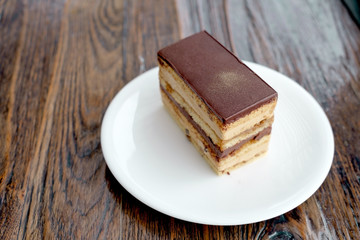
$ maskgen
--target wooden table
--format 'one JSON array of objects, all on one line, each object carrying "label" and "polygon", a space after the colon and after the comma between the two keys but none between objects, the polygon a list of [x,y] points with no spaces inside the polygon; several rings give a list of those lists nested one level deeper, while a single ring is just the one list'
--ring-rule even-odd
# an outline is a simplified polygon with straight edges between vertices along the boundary
[{"label": "wooden table", "polygon": [[[280,0],[258,1],[152,0],[147,1],[113,0],[0,0],[0,239],[53,239],[118,239],[243,239],[360,239],[360,31],[347,10],[339,0],[296,1]],[[156,53],[162,47],[205,28],[240,58],[270,67],[294,79],[316,98],[325,111],[331,123],[335,139],[335,156],[329,175],[316,193],[297,208],[276,218],[254,224],[237,226],[213,226],[191,223],[169,217],[150,208],[133,197],[115,180],[105,163],[100,144],[100,127],[105,110],[112,99],[121,88],[139,74],[156,66]]]}]

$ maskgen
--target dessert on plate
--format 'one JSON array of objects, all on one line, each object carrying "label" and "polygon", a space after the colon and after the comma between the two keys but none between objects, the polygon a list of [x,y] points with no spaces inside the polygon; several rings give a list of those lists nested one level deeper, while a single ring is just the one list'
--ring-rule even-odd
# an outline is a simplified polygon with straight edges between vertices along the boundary
[{"label": "dessert on plate", "polygon": [[159,74],[161,94],[164,106],[198,151],[204,157],[215,172],[220,175],[231,171],[263,155],[267,152],[271,131],[271,127],[274,120],[274,111],[277,101],[277,92],[273,89],[239,59],[204,30],[164,48],[158,52]]}]

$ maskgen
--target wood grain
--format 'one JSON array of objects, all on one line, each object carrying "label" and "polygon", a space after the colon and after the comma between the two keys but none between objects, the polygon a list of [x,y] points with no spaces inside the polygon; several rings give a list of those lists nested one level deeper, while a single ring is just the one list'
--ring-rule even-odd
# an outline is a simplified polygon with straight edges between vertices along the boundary
[{"label": "wood grain", "polygon": [[[0,0],[0,239],[230,239],[356,239],[360,237],[359,221],[360,215],[360,31],[340,1],[293,1],[281,0],[259,1],[242,0],[206,1],[178,0],[174,1],[156,0],[145,1],[97,0],[82,1],[78,0]],[[156,66],[156,52],[162,47],[205,28],[242,59],[260,63],[283,73],[296,81],[312,94],[324,109],[331,123],[335,138],[335,153],[333,165],[325,182],[313,196],[294,210],[273,219],[248,225],[222,227],[190,223],[167,216],[148,207],[131,196],[114,178],[105,164],[100,145],[100,128],[103,115],[110,101],[121,88],[139,74]]]}]

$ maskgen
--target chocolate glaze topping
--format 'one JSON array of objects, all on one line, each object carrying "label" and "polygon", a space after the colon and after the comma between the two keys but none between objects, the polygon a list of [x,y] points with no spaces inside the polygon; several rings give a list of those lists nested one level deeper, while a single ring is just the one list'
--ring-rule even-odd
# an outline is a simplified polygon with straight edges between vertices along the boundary
[{"label": "chocolate glaze topping", "polygon": [[[272,127],[271,126],[264,129],[255,135],[252,136],[246,139],[239,142],[231,147],[226,149],[222,152],[219,147],[215,144],[213,142],[210,137],[208,137],[201,127],[197,124],[187,112],[187,111],[178,104],[172,96],[168,93],[166,89],[161,86],[161,90],[162,90],[186,118],[200,134],[206,142],[213,152],[215,155],[218,162],[222,158],[223,158],[239,149],[241,147],[248,142],[254,140],[259,140],[263,137],[270,134],[272,129]],[[186,136],[188,136],[188,133],[186,133]],[[186,128],[187,132],[189,131]]]},{"label": "chocolate glaze topping", "polygon": [[158,56],[169,64],[185,82],[223,123],[230,123],[248,114],[255,109],[277,98],[277,93],[257,75],[244,64],[235,56],[210,35],[205,31],[193,35],[162,49],[158,52]]}]

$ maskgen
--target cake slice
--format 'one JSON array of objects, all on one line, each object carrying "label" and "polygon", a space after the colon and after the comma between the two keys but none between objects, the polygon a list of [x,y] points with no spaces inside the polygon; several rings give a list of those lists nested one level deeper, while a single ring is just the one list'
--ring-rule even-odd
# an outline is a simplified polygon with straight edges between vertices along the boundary
[{"label": "cake slice", "polygon": [[271,127],[274,120],[274,111],[277,101],[277,93],[257,75],[209,34],[204,31],[193,35],[162,49],[158,52],[159,74],[161,94],[164,105],[167,110],[199,152],[204,157],[215,172],[220,175],[230,171],[265,154],[267,150],[271,132]]}]

